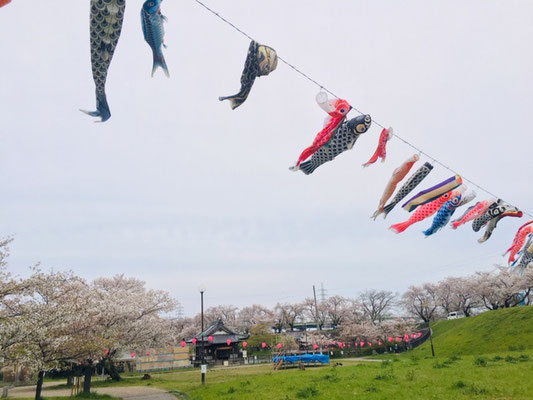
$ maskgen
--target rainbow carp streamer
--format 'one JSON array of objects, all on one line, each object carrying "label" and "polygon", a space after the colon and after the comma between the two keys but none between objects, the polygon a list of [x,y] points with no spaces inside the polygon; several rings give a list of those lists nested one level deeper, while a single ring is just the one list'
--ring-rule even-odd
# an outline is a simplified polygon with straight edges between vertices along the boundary
[{"label": "rainbow carp streamer", "polygon": [[409,200],[402,206],[406,211],[411,212],[419,206],[426,204],[459,187],[463,182],[461,176],[456,175],[434,186],[420,192],[414,196]]}]

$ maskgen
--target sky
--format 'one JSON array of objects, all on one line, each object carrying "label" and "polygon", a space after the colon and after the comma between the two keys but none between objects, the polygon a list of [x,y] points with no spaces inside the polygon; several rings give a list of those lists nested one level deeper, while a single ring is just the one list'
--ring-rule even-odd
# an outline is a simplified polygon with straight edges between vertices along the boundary
[{"label": "sky", "polygon": [[[220,304],[273,306],[278,302],[296,302],[312,295],[312,286],[323,284],[329,295],[354,296],[369,288],[404,292],[409,286],[494,268],[511,242],[518,227],[530,217],[502,220],[488,243],[476,243],[482,235],[465,226],[455,231],[447,228],[426,240],[420,232],[431,224],[429,219],[398,235],[388,230],[389,226],[410,216],[398,206],[386,219],[370,220],[392,171],[415,152],[396,138],[388,143],[386,162],[362,168],[375,150],[381,129],[375,125],[351,149],[308,176],[288,169],[321,128],[325,114],[314,102],[319,88],[280,62],[276,71],[257,80],[247,101],[234,111],[217,97],[237,93],[249,40],[205,10],[193,0],[165,0],[161,11],[167,16],[165,56],[172,76],[168,80],[160,70],[151,78],[152,51],[144,41],[140,21],[141,0],[128,0],[122,35],[108,74],[107,96],[113,117],[101,125],[78,110],[95,108],[89,49],[89,1],[49,0],[45,2],[15,0],[0,10],[0,167],[2,187],[0,198],[0,236],[14,236],[8,268],[22,277],[38,262],[43,269],[70,270],[88,279],[123,274],[144,280],[150,288],[167,290],[181,302],[185,316],[199,312],[199,288],[204,286],[206,307]],[[241,0],[204,0],[207,5],[323,85],[427,153],[518,208],[533,214],[533,186],[531,180],[533,99],[532,2],[511,0],[364,1],[360,0],[316,1],[274,0],[259,3]],[[437,184],[453,174],[438,165],[417,190]],[[476,188],[479,200],[492,198]]]}]

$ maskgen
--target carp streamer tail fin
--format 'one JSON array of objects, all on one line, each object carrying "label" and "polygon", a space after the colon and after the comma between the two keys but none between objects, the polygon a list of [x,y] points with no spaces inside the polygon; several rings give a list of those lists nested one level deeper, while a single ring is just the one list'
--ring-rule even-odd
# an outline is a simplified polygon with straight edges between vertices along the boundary
[{"label": "carp streamer tail fin", "polygon": [[407,221],[393,225],[388,228],[398,234],[399,233],[404,232],[410,225],[411,224]]},{"label": "carp streamer tail fin", "polygon": [[308,161],[301,164],[300,163],[299,169],[307,175],[313,173],[316,168],[312,165],[311,161]]},{"label": "carp streamer tail fin", "polygon": [[233,110],[241,105],[243,101],[239,98],[237,98],[237,95],[233,95],[235,96],[231,96],[219,97],[219,101],[229,100],[231,109]]},{"label": "carp streamer tail fin", "polygon": [[111,113],[108,105],[105,93],[100,93],[96,92],[96,105],[97,111],[88,111],[80,109],[80,111],[88,115],[95,117],[100,117],[102,121],[94,121],[97,122],[105,122],[111,117]]},{"label": "carp streamer tail fin", "polygon": [[154,52],[153,57],[153,65],[152,74],[151,76],[153,77],[157,69],[161,67],[164,72],[166,77],[169,78],[170,76],[168,68],[165,60],[163,54],[158,54]]}]

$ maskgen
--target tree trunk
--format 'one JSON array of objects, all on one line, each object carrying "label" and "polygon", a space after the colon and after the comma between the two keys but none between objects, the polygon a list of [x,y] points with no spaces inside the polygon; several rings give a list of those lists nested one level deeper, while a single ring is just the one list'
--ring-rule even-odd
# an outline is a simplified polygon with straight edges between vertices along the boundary
[{"label": "tree trunk", "polygon": [[105,372],[110,376],[112,380],[117,381],[121,381],[121,377],[113,361],[109,360],[107,364],[106,362],[105,368]]},{"label": "tree trunk", "polygon": [[74,383],[74,378],[72,374],[73,373],[69,373],[69,375],[67,377],[67,387],[72,387]]},{"label": "tree trunk", "polygon": [[39,371],[38,376],[37,386],[36,389],[35,400],[41,400],[41,395],[44,378],[44,371]]},{"label": "tree trunk", "polygon": [[91,382],[93,368],[92,366],[92,362],[90,362],[85,366],[84,371],[84,376],[83,393],[88,394],[90,394]]}]

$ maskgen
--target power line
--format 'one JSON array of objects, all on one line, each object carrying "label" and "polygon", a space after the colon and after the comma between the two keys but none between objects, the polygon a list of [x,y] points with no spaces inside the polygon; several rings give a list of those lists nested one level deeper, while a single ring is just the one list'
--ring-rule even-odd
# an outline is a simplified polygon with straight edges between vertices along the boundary
[{"label": "power line", "polygon": [[[467,178],[450,167],[427,153],[411,143],[394,132],[393,136],[422,155],[426,156],[430,160],[456,175],[461,175],[462,179],[467,182],[486,193],[495,198],[500,199],[506,203],[518,209],[521,209],[506,201],[501,197],[496,195],[470,179]],[[324,91],[336,98],[341,98],[341,97],[332,92],[323,85],[302,71],[297,67],[278,55],[278,59],[299,74]],[[237,31],[246,37],[251,40],[256,40],[255,39],[228,20],[199,0],[193,0],[197,3]],[[384,129],[386,127],[377,121],[373,120],[373,123]],[[352,109],[361,114],[366,114],[358,109],[352,105]],[[533,214],[525,211],[521,211],[526,215],[533,218]]]}]

